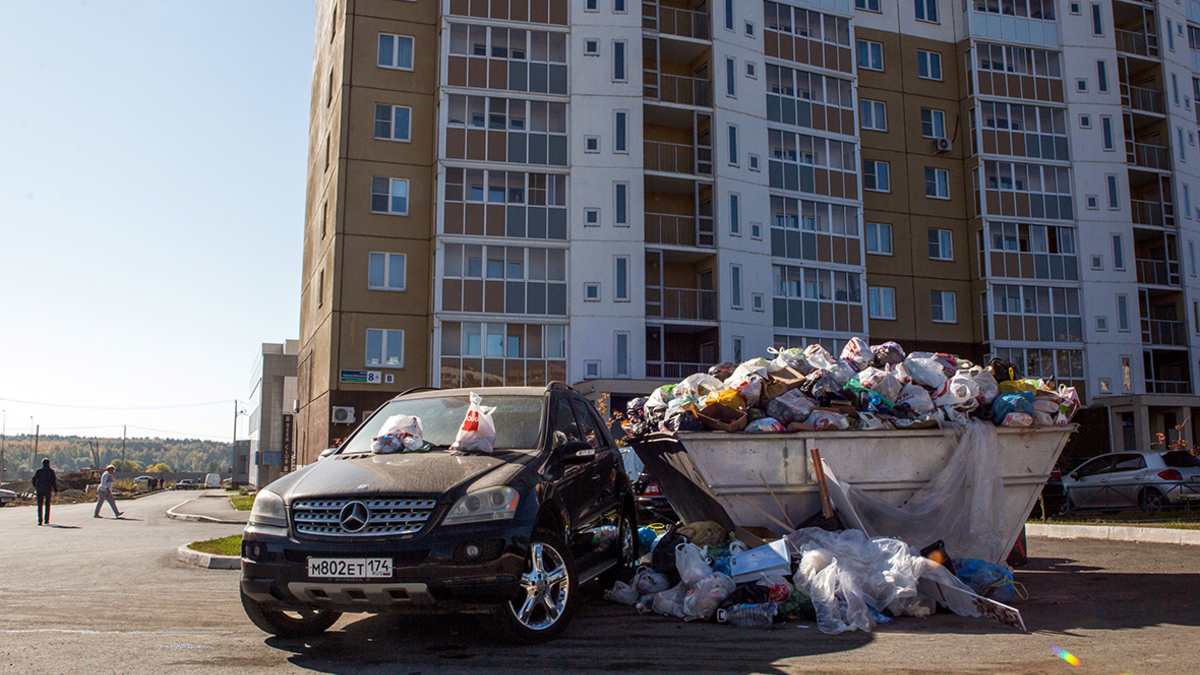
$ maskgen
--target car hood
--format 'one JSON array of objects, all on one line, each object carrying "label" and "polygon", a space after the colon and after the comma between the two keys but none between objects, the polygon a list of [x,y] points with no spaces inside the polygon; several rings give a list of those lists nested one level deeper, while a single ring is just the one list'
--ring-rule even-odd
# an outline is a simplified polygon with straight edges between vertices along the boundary
[{"label": "car hood", "polygon": [[332,496],[366,496],[408,494],[436,497],[447,493],[501,467],[524,463],[521,456],[507,453],[502,457],[487,455],[446,452],[425,453],[367,454],[331,457],[294,474],[290,485],[271,486],[274,491],[282,491],[288,500]]}]

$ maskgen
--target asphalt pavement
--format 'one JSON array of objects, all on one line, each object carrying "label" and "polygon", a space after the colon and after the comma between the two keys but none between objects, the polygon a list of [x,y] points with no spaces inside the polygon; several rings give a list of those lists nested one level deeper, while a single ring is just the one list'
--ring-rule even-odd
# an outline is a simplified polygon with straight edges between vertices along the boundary
[{"label": "asphalt pavement", "polygon": [[[127,517],[92,519],[92,505],[54,506],[51,527],[38,527],[32,507],[0,509],[0,668],[13,673],[252,673],[281,672],[356,673],[527,673],[531,671],[790,673],[1200,673],[1194,654],[1200,593],[1200,558],[1192,546],[1030,538],[1031,565],[1016,572],[1031,598],[1017,603],[1031,632],[1025,635],[986,621],[941,614],[925,619],[900,619],[869,634],[822,635],[812,624],[779,624],[772,630],[747,629],[639,615],[632,609],[599,600],[594,589],[562,640],[547,645],[515,647],[495,642],[480,623],[468,617],[407,618],[363,615],[345,615],[328,634],[308,640],[282,640],[262,634],[245,618],[237,597],[238,572],[202,569],[179,563],[173,554],[180,544],[238,533],[240,525],[174,520],[165,513],[187,498],[171,491],[120,504]],[[1053,654],[1050,645],[1058,645],[1079,657],[1081,665],[1074,668]]]}]

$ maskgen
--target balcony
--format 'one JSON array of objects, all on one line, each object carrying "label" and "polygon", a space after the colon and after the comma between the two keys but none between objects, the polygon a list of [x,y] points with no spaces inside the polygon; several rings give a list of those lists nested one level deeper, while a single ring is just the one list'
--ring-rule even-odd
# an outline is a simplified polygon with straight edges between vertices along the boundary
[{"label": "balcony", "polygon": [[708,13],[679,8],[664,7],[655,2],[642,2],[643,30],[651,32],[655,32],[661,35],[668,35],[699,40],[711,40],[711,18]]},{"label": "balcony", "polygon": [[1145,344],[1165,346],[1186,346],[1186,328],[1183,321],[1144,319],[1141,321],[1142,327],[1142,342]]},{"label": "balcony", "polygon": [[1173,217],[1168,224],[1166,216],[1168,206],[1158,202],[1139,200],[1131,200],[1132,219],[1134,224],[1147,226],[1162,227],[1173,226]]},{"label": "balcony", "polygon": [[1143,285],[1166,286],[1178,287],[1181,283],[1179,262],[1148,259],[1136,259],[1138,283]]},{"label": "balcony", "polygon": [[715,322],[717,318],[718,295],[716,290],[646,286],[646,319],[677,320]]},{"label": "balcony", "polygon": [[1154,114],[1163,115],[1166,111],[1163,92],[1149,89],[1131,86],[1123,86],[1122,105],[1136,111]]},{"label": "balcony", "polygon": [[706,372],[713,364],[690,362],[681,362],[647,361],[647,379],[662,379],[678,381],[698,372]]},{"label": "balcony", "polygon": [[1186,381],[1166,380],[1151,380],[1147,379],[1145,383],[1146,387],[1146,393],[1153,394],[1191,394],[1191,389],[1190,382]]},{"label": "balcony", "polygon": [[645,243],[650,244],[677,246],[711,248],[715,246],[713,218],[709,217],[699,217],[654,213],[645,213]]},{"label": "balcony", "polygon": [[644,69],[644,98],[651,101],[708,108],[712,108],[712,83],[709,79],[663,74],[651,69]]},{"label": "balcony", "polygon": [[1131,55],[1157,59],[1159,55],[1158,37],[1154,34],[1150,34],[1143,31],[1136,31],[1116,29],[1115,32],[1117,51],[1123,53]]},{"label": "balcony", "polygon": [[1143,168],[1158,170],[1170,170],[1170,157],[1169,148],[1163,146],[1134,142],[1127,142],[1127,164]]},{"label": "balcony", "polygon": [[712,148],[665,142],[645,140],[644,145],[644,170],[667,173],[712,176]]}]

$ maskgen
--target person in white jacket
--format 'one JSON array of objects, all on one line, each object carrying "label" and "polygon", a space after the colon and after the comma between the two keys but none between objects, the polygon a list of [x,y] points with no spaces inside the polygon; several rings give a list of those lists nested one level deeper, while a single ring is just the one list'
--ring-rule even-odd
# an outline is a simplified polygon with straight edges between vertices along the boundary
[{"label": "person in white jacket", "polygon": [[115,481],[115,466],[109,465],[101,476],[101,480],[97,490],[98,498],[94,515],[95,518],[101,518],[100,512],[101,508],[106,501],[109,503],[116,517],[121,517],[123,514],[118,509],[113,496],[113,488]]}]

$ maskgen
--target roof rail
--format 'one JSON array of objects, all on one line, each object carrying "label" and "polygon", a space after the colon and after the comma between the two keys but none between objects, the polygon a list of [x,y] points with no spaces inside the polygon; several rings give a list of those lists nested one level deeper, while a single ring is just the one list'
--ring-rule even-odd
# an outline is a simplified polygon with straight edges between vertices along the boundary
[{"label": "roof rail", "polygon": [[435,391],[441,389],[437,387],[425,386],[411,388],[397,395],[398,397],[407,395],[413,393],[424,391]]},{"label": "roof rail", "polygon": [[561,389],[573,392],[578,393],[574,388],[561,381],[552,381],[546,385],[546,390]]}]

